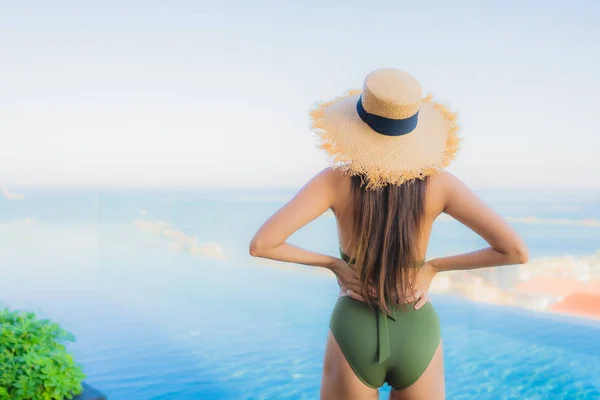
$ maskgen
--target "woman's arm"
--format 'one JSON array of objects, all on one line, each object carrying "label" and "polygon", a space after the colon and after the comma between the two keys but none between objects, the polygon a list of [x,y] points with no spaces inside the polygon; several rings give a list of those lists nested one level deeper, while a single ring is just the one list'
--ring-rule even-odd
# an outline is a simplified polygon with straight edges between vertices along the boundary
[{"label": "woman's arm", "polygon": [[337,186],[340,181],[340,177],[336,171],[326,168],[315,176],[287,203],[281,208],[262,225],[251,240],[249,247],[249,253],[253,256],[329,269],[337,275],[345,288],[355,290],[359,293],[356,273],[342,259],[303,249],[285,242],[292,234],[330,209],[334,204]]},{"label": "woman's arm", "polygon": [[463,270],[514,264],[522,264],[528,262],[528,248],[516,232],[509,224],[482,201],[461,181],[449,173],[444,173],[440,178],[440,185],[445,198],[444,212],[451,216],[481,236],[490,246],[480,250],[453,256],[435,259],[427,262],[437,271]]}]

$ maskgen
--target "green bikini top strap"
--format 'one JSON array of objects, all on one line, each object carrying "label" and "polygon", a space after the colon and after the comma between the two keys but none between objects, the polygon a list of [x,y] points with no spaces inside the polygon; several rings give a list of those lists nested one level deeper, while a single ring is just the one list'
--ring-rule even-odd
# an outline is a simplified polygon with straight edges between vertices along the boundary
[{"label": "green bikini top strap", "polygon": [[349,256],[343,252],[341,248],[339,248],[340,255],[342,260],[343,260],[347,263],[350,264],[354,263],[354,259],[351,259],[350,256]]}]

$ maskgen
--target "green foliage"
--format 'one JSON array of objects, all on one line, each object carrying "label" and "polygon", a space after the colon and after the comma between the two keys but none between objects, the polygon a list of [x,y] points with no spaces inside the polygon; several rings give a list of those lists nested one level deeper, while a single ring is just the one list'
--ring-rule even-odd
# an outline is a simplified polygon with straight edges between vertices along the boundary
[{"label": "green foliage", "polygon": [[74,336],[62,329],[59,325],[48,320],[37,319],[34,313],[2,309],[0,313],[0,400],[57,400],[70,399],[84,391],[81,384],[85,376],[80,366],[76,364],[63,343],[67,341],[75,341]]}]

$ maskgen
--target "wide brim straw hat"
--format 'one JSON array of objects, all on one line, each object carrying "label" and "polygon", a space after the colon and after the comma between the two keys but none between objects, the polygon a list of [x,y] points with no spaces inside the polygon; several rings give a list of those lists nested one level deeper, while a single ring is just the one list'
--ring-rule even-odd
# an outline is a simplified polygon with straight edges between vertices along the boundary
[{"label": "wide brim straw hat", "polygon": [[448,166],[455,158],[461,142],[458,133],[457,115],[440,103],[433,101],[431,96],[423,97],[421,84],[409,74],[398,69],[384,68],[373,71],[365,77],[362,90],[351,90],[344,95],[327,102],[320,102],[311,112],[311,128],[318,136],[319,147],[329,155],[332,167],[362,177],[368,189],[375,189],[388,185],[397,185],[417,179],[423,179]]}]

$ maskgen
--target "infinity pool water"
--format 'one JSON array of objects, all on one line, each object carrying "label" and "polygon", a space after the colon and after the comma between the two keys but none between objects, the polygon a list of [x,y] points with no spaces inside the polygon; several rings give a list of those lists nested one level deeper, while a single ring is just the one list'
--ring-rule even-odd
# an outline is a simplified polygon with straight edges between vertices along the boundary
[{"label": "infinity pool water", "polygon": [[[247,203],[218,209],[228,211],[226,218],[195,205],[203,220],[193,216],[189,203],[162,206],[175,208],[156,217],[157,207],[147,200],[134,204],[115,201],[108,207],[106,198],[93,219],[73,218],[37,211],[30,202],[26,222],[24,214],[0,223],[0,299],[10,307],[33,310],[60,323],[78,337],[71,348],[87,374],[87,381],[107,394],[110,400],[153,399],[317,399],[329,316],[337,295],[337,284],[333,278],[301,268],[281,268],[260,264],[247,255],[247,239],[274,205],[252,214]],[[445,351],[446,386],[449,399],[600,399],[600,323],[477,303],[446,296],[433,296],[433,303],[440,314]],[[226,258],[187,254],[172,246],[165,237],[136,229],[134,219],[164,219],[203,242],[217,241]],[[335,253],[335,227],[325,219],[294,237],[297,242]],[[184,212],[191,218],[185,219],[172,216]],[[380,390],[384,397],[389,388]]]}]

